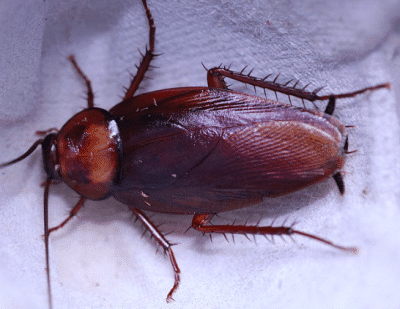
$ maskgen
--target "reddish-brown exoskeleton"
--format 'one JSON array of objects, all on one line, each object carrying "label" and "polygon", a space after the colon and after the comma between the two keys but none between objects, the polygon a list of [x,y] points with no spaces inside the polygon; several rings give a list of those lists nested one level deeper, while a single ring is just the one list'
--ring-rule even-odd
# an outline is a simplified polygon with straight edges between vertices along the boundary
[{"label": "reddish-brown exoskeleton", "polygon": [[[349,93],[318,96],[318,90],[310,92],[291,86],[279,84],[275,80],[269,81],[219,67],[207,71],[208,87],[190,87],[166,89],[134,96],[154,57],[155,25],[145,0],[143,1],[150,29],[148,49],[144,55],[137,72],[125,94],[123,101],[108,111],[94,107],[94,98],[90,81],[79,67],[72,55],[69,59],[76,70],[87,86],[88,108],[72,117],[57,133],[51,133],[36,142],[24,155],[0,166],[4,167],[15,163],[29,156],[38,145],[42,145],[44,166],[47,176],[44,195],[44,236],[45,240],[49,304],[52,308],[49,268],[49,252],[48,243],[50,233],[64,226],[81,209],[86,199],[101,200],[112,196],[126,205],[149,230],[168,256],[175,274],[175,282],[166,299],[170,301],[180,282],[180,271],[170,244],[157,228],[142,211],[182,214],[193,214],[192,228],[204,233],[271,235],[303,235],[344,251],[356,253],[358,248],[340,246],[322,238],[295,229],[291,226],[207,225],[214,214],[243,207],[262,202],[263,198],[281,196],[301,189],[333,176],[341,193],[345,193],[341,172],[348,150],[348,140],[344,126],[332,116],[337,98],[352,97],[363,92],[390,87],[387,83]],[[328,104],[324,112],[295,107],[274,101],[229,90],[224,80],[226,77],[255,86],[311,101],[328,100]],[[66,219],[56,227],[48,229],[48,199],[50,184],[63,181],[78,193],[81,197]]]}]

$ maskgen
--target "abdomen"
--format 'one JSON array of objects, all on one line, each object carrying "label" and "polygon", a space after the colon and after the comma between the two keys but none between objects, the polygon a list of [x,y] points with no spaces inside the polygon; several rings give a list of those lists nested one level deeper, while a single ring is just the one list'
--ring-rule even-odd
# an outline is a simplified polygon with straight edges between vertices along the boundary
[{"label": "abdomen", "polygon": [[[175,89],[175,97],[156,101],[157,105],[153,105],[153,100],[161,97],[160,92],[148,93],[144,96],[135,97],[130,104],[135,105],[135,99],[148,102],[148,108],[143,111],[127,113],[120,128],[124,148],[121,169],[121,177],[115,197],[122,202],[137,208],[163,212],[198,213],[213,213],[242,207],[262,201],[262,197],[275,197],[299,190],[329,177],[344,165],[344,142],[346,137],[343,126],[334,117],[318,112],[291,107],[272,101],[238,93],[204,88],[181,88],[181,93]],[[180,103],[187,101],[187,105]]]}]

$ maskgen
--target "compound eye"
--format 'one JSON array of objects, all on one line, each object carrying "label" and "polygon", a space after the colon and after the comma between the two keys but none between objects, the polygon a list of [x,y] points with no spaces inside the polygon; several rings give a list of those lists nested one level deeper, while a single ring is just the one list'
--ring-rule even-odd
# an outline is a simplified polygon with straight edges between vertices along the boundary
[{"label": "compound eye", "polygon": [[42,143],[43,162],[45,171],[48,179],[55,181],[59,181],[60,179],[58,159],[57,150],[57,134],[48,134]]}]

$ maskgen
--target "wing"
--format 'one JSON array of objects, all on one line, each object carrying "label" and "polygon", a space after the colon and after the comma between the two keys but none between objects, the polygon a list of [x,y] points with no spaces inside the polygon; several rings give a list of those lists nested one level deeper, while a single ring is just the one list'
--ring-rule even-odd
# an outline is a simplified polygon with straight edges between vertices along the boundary
[{"label": "wing", "polygon": [[222,91],[220,96],[216,95],[215,90],[202,89],[196,95],[183,93],[170,99],[158,100],[160,104],[140,112],[132,113],[133,117],[124,116],[126,121],[120,124],[124,151],[119,189],[115,196],[118,200],[138,208],[166,212],[199,213],[213,213],[245,206],[262,201],[262,197],[272,197],[286,194],[300,189],[329,177],[344,164],[344,128],[335,119],[320,113],[278,104],[268,100],[227,91]]}]

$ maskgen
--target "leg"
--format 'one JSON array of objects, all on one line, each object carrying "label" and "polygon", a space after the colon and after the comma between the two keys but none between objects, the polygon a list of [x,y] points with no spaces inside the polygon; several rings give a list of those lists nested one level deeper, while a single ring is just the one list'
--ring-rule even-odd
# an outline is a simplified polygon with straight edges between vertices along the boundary
[{"label": "leg", "polygon": [[[240,72],[235,72],[227,68],[216,67],[207,71],[207,76],[208,86],[218,88],[227,89],[224,79],[226,77],[248,84],[265,89],[268,89],[277,92],[283,93],[289,96],[293,96],[313,102],[319,100],[326,100],[332,97],[336,99],[339,98],[349,98],[368,91],[374,91],[378,89],[385,88],[391,89],[389,83],[382,84],[372,87],[368,87],[351,93],[335,94],[323,96],[318,96],[317,93],[323,88],[318,88],[311,92],[305,91],[306,86],[301,89],[296,87],[298,82],[296,82],[292,87],[287,85],[292,81],[290,81],[285,84],[280,84],[276,82],[278,76],[272,81],[265,80],[271,75],[269,75],[262,79],[256,77],[250,76],[250,73],[246,75],[243,74],[244,69]],[[331,113],[333,113],[333,108],[330,106]],[[334,100],[333,102],[333,107],[334,107]]]},{"label": "leg", "polygon": [[53,128],[48,129],[43,131],[37,131],[34,133],[41,136],[45,136],[51,133],[58,133],[58,128],[53,127]]},{"label": "leg", "polygon": [[201,232],[206,233],[220,233],[225,235],[227,233],[231,234],[254,235],[286,235],[290,236],[296,234],[304,236],[313,239],[331,246],[340,250],[356,254],[358,253],[358,247],[346,247],[334,244],[332,242],[314,235],[293,229],[292,227],[286,227],[282,226],[278,227],[267,226],[263,227],[258,226],[236,225],[207,225],[210,221],[213,215],[205,214],[200,215],[194,215],[192,223],[192,227]]},{"label": "leg", "polygon": [[78,65],[73,55],[70,55],[68,59],[72,64],[77,72],[84,81],[86,85],[87,89],[87,94],[88,108],[90,108],[94,107],[94,95],[92,89],[90,80],[86,76]]},{"label": "leg", "polygon": [[129,208],[151,233],[152,235],[163,249],[165,253],[169,258],[175,274],[175,281],[173,286],[167,296],[167,302],[173,301],[172,295],[177,289],[179,285],[180,279],[180,270],[178,266],[172,250],[171,245],[157,228],[144,214],[144,213],[139,210],[129,206]]},{"label": "leg", "polygon": [[49,237],[50,233],[64,226],[71,218],[75,216],[80,209],[84,204],[86,198],[81,197],[78,202],[71,211],[69,217],[65,220],[59,225],[53,228],[49,229],[48,224],[48,205],[49,189],[51,184],[53,183],[51,179],[47,179],[44,185],[45,186],[44,195],[44,236],[45,248],[46,266],[47,284],[48,296],[49,308],[52,309],[52,301],[51,284],[50,275],[49,252]]},{"label": "leg", "polygon": [[48,231],[49,235],[50,233],[61,228],[75,216],[78,212],[84,205],[84,203],[86,200],[86,198],[82,197],[80,199],[70,212],[70,214],[62,223],[55,227],[49,229]]},{"label": "leg", "polygon": [[142,60],[140,64],[137,68],[137,72],[125,94],[124,99],[125,100],[131,97],[133,97],[150,65],[151,61],[155,57],[154,51],[155,33],[156,29],[154,23],[151,13],[147,5],[146,0],[142,0],[146,13],[149,25],[149,49],[146,48],[146,52],[143,56]]},{"label": "leg", "polygon": [[[173,300],[172,296],[176,289],[178,288],[180,280],[180,270],[175,259],[174,254],[172,250],[171,245],[165,238],[157,228],[141,211],[131,207],[129,207],[130,209],[136,216],[145,226],[150,231],[152,235],[157,241],[164,250],[167,255],[168,255],[174,271],[175,273],[175,282],[173,287],[170,291],[167,296],[167,301]],[[59,225],[48,230],[47,235],[56,230],[63,227],[70,219],[74,217],[83,206],[86,199],[82,197],[74,207],[71,211],[69,217],[66,219]],[[45,234],[46,237],[46,231]]]}]

